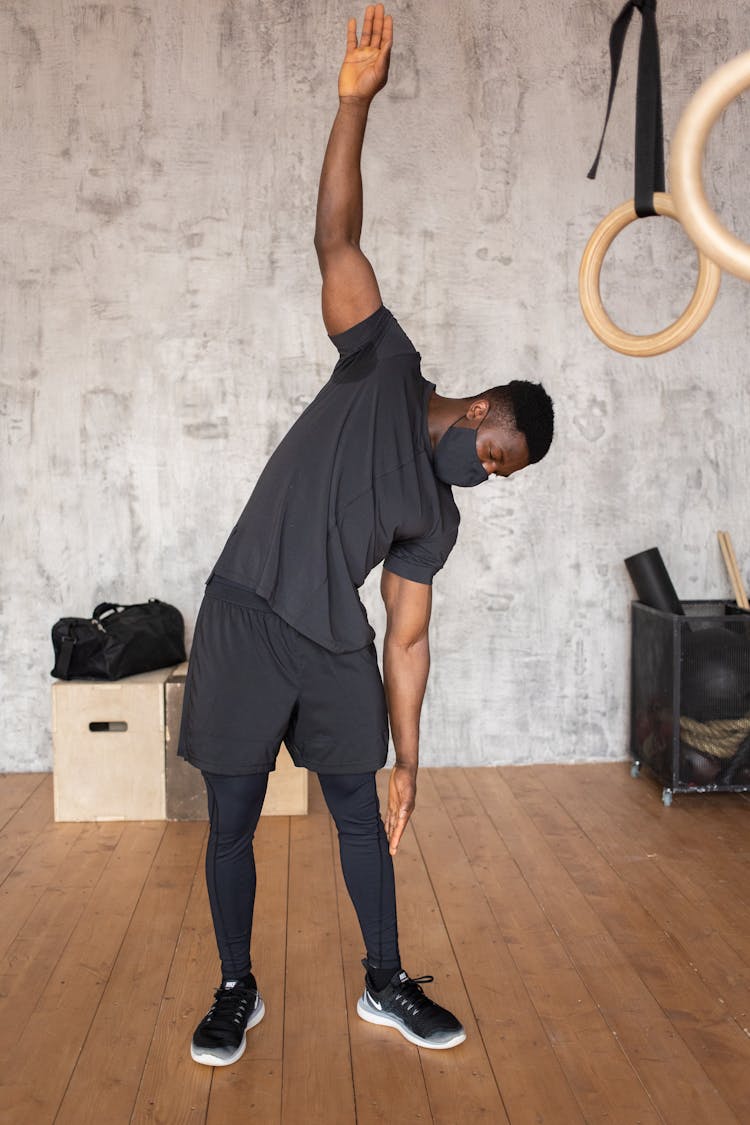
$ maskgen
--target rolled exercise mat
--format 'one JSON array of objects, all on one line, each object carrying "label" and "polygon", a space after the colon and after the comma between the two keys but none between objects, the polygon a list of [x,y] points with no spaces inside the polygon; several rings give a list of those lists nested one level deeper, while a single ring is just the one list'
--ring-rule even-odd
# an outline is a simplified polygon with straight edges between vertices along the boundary
[{"label": "rolled exercise mat", "polygon": [[684,610],[675,590],[658,548],[654,547],[626,558],[624,561],[640,601],[649,607],[673,614],[684,615]]}]

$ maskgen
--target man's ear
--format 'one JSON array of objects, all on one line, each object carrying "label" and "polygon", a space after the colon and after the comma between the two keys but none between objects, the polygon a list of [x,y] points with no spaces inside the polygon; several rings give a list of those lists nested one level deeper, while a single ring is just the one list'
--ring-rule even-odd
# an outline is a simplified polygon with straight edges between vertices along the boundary
[{"label": "man's ear", "polygon": [[472,403],[467,412],[466,417],[472,421],[482,422],[488,414],[491,405],[487,399],[478,399]]}]

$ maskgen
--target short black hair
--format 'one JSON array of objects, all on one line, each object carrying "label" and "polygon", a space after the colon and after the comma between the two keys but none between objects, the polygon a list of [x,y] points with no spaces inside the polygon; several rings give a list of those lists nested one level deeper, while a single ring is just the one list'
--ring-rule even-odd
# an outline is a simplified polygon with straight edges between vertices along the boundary
[{"label": "short black hair", "polygon": [[529,452],[529,463],[536,463],[544,457],[551,445],[554,429],[554,409],[552,400],[541,383],[518,380],[513,380],[508,384],[490,389],[481,396],[490,399],[492,420],[511,421],[515,426],[516,430],[524,434]]}]

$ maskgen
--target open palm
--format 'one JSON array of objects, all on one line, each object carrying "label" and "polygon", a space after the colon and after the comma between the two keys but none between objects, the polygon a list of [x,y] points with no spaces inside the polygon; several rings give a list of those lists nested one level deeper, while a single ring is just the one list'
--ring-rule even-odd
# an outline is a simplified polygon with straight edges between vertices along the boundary
[{"label": "open palm", "polygon": [[387,81],[393,34],[392,16],[384,14],[383,3],[366,7],[360,39],[357,42],[356,19],[348,20],[346,55],[339,74],[338,87],[339,97],[371,100]]}]

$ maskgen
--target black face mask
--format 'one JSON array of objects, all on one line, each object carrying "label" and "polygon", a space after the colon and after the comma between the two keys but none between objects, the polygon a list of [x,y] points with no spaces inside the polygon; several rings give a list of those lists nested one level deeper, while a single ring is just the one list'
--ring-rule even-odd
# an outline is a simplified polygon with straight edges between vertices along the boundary
[{"label": "black face mask", "polygon": [[454,422],[438,442],[434,452],[433,468],[436,476],[446,484],[464,487],[472,487],[487,480],[488,475],[479,459],[476,448],[476,431],[465,427],[457,428]]}]

